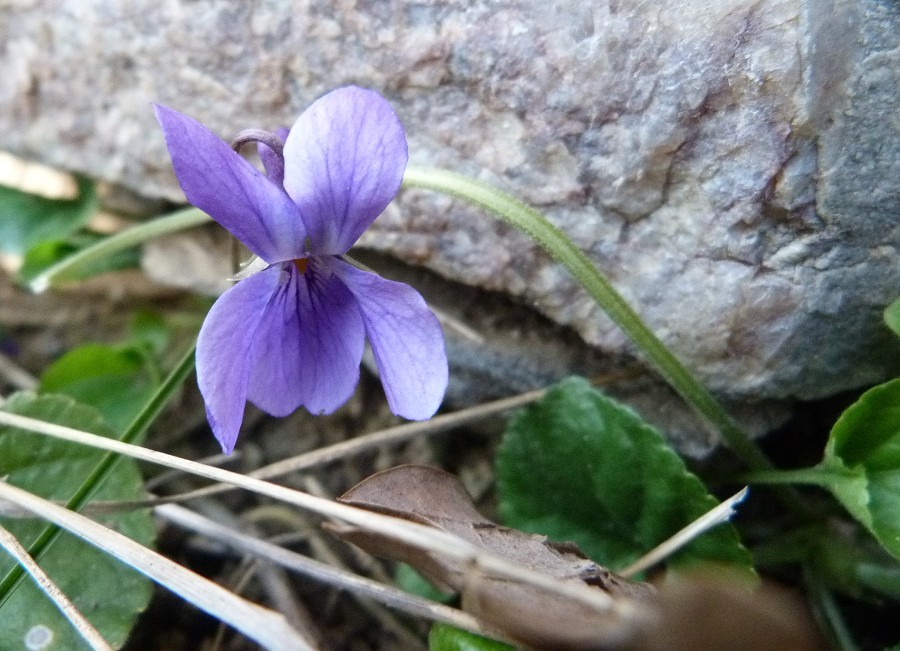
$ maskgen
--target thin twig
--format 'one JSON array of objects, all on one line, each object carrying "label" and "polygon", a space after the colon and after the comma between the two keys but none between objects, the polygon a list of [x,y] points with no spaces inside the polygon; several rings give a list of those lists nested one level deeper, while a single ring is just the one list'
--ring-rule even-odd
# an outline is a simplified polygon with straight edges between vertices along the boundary
[{"label": "thin twig", "polygon": [[35,390],[39,385],[37,378],[4,354],[0,353],[0,374],[12,387],[22,390]]},{"label": "thin twig", "polygon": [[[313,648],[293,629],[288,625],[282,615],[245,600],[207,579],[121,534],[81,515],[5,482],[0,481],[0,498],[11,501],[68,531],[142,573],[193,604],[221,620],[226,621],[246,635],[272,651],[299,651]],[[117,445],[126,445],[113,440]]]},{"label": "thin twig", "polygon": [[[395,445],[422,436],[437,435],[476,421],[533,403],[544,396],[548,389],[538,389],[437,416],[427,421],[409,422],[360,436],[281,460],[245,474],[250,478],[269,480],[299,471],[323,465],[389,445]],[[98,513],[140,509],[171,503],[181,503],[234,490],[238,486],[227,484],[217,484],[178,494],[141,500],[95,501],[83,512]],[[629,370],[609,373],[592,379],[592,383],[601,386],[615,381],[634,377],[635,373]],[[176,472],[166,472],[164,476],[171,478]],[[219,455],[214,455],[210,460],[217,459]]]},{"label": "thin twig", "polygon": [[32,577],[42,590],[94,651],[113,651],[113,649],[64,593],[30,556],[27,551],[9,531],[0,525],[0,544],[23,568]]},{"label": "thin twig", "polygon": [[474,616],[464,612],[351,573],[301,555],[269,542],[241,533],[178,505],[162,505],[155,508],[154,512],[168,522],[226,544],[237,550],[254,555],[327,584],[346,590],[355,595],[369,598],[412,615],[447,624],[485,635],[496,636],[496,632],[486,630]]},{"label": "thin twig", "polygon": [[[313,618],[291,588],[285,570],[270,562],[249,555],[245,558],[248,569],[246,575],[248,579],[255,579],[264,591],[271,606],[285,617],[288,623],[318,647],[323,646],[324,640]],[[242,513],[240,517],[227,508],[222,501],[215,501],[215,508],[205,515],[222,525],[232,528],[239,528],[248,535],[261,536],[262,532]],[[232,591],[239,594],[243,592],[247,581],[241,580],[232,584]],[[280,504],[274,507],[289,511],[288,507]],[[212,506],[209,502],[205,501],[201,504]]]},{"label": "thin twig", "polygon": [[668,557],[687,544],[710,529],[729,520],[734,515],[736,506],[747,496],[749,488],[745,487],[740,491],[695,520],[618,573],[623,576],[630,577],[645,570]]},{"label": "thin twig", "polygon": [[6,425],[105,450],[181,470],[219,482],[234,484],[251,491],[286,502],[321,515],[361,527],[371,532],[388,536],[413,547],[437,554],[495,575],[531,584],[559,597],[581,604],[597,613],[597,617],[607,617],[623,626],[635,623],[641,619],[643,610],[639,604],[628,599],[616,598],[586,585],[560,581],[556,578],[493,554],[457,536],[398,518],[384,515],[349,506],[218,468],[208,466],[167,454],[128,444],[71,428],[7,412],[0,412],[0,424]]},{"label": "thin twig", "polygon": [[[546,393],[546,389],[540,389],[478,405],[435,417],[427,421],[410,422],[363,435],[279,461],[249,472],[245,476],[257,479],[269,480],[299,471],[330,463],[388,445],[397,444],[421,436],[438,434],[484,418],[527,405],[539,399]],[[172,503],[180,503],[233,490],[238,486],[230,484],[215,484],[180,494],[141,500],[107,502],[95,501],[85,512],[92,513],[138,509]],[[175,473],[164,473],[170,477]]]},{"label": "thin twig", "polygon": [[[385,607],[379,602],[368,599],[360,600],[361,606],[380,622],[383,628],[398,638],[404,648],[414,648],[422,644],[396,616],[393,611]],[[331,543],[341,544],[332,536],[325,537],[321,528],[312,529],[308,542],[314,556],[324,561],[330,566],[350,572],[350,566],[332,547]],[[392,581],[380,562],[353,545],[342,546],[371,578],[384,584]],[[303,487],[307,492],[321,497],[328,494],[315,476],[305,476],[302,481]]]},{"label": "thin twig", "polygon": [[[241,461],[244,456],[240,450],[237,450],[228,455],[221,453],[214,454],[198,460],[202,463],[213,466],[227,467]],[[170,482],[176,478],[181,478],[185,475],[178,471],[172,470],[163,472],[145,481],[144,488],[147,492],[153,492],[160,486]],[[140,508],[152,505],[142,500]],[[95,505],[102,504],[99,500],[92,503]]]},{"label": "thin twig", "polygon": [[[276,462],[253,471],[248,476],[259,479],[271,479],[295,472],[330,463],[387,445],[396,444],[427,434],[437,434],[497,414],[529,404],[539,399],[546,393],[546,389],[541,389],[471,407],[435,417],[427,421],[410,422],[350,439]],[[234,488],[233,486],[210,486],[192,492],[191,497],[205,496]]]}]

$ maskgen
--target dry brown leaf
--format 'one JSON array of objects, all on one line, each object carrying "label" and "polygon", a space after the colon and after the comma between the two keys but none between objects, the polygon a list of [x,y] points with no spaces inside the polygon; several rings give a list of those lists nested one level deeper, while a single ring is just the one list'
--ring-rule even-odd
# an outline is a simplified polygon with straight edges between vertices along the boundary
[{"label": "dry brown leaf", "polygon": [[797,596],[771,584],[764,584],[752,590],[738,577],[728,578],[727,573],[713,573],[706,576],[680,577],[661,585],[659,595],[659,617],[621,651],[780,651],[820,651],[826,648],[801,601]]},{"label": "dry brown leaf", "polygon": [[650,584],[629,581],[590,561],[573,544],[548,542],[546,538],[498,525],[480,515],[458,478],[441,470],[422,466],[402,466],[371,475],[338,499],[343,503],[423,524],[457,536],[489,552],[566,582],[581,582],[605,592],[625,606],[613,612],[594,609],[580,600],[570,601],[528,582],[490,575],[475,563],[465,564],[350,525],[328,524],[330,530],[374,555],[408,563],[437,586],[461,594],[462,608],[517,642],[535,649],[642,651],[706,651],[756,649],[779,651],[813,651],[823,647],[801,603],[787,594],[768,585],[753,591],[739,578],[721,574],[692,579],[681,577],[666,581],[658,593]]},{"label": "dry brown leaf", "polygon": [[[573,544],[552,544],[544,537],[500,526],[481,516],[456,476],[435,468],[420,466],[401,466],[372,475],[339,498],[343,503],[402,518],[450,533],[504,558],[563,581],[587,584],[627,603],[634,602],[636,608],[654,598],[655,590],[648,584],[636,583],[615,575],[586,558]],[[408,563],[441,589],[461,593],[463,609],[477,616],[487,624],[507,633],[514,639],[536,648],[581,649],[618,644],[633,636],[635,619],[595,609],[580,601],[566,601],[531,583],[488,574],[476,564],[464,564],[352,526],[331,524],[329,530],[375,555]],[[641,608],[649,614],[653,609]]]}]

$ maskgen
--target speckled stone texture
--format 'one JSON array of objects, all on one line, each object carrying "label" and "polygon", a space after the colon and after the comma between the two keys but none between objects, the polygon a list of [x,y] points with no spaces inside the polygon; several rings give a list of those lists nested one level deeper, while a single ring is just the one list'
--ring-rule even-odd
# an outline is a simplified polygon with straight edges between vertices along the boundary
[{"label": "speckled stone texture", "polygon": [[[889,0],[683,0],[627,0],[299,1],[228,2],[67,0],[0,1],[0,148],[131,188],[147,197],[182,201],[149,103],[156,101],[194,116],[228,139],[243,128],[288,125],[309,102],[333,87],[356,82],[386,94],[408,129],[412,163],[446,167],[491,182],[534,204],[590,255],[653,328],[712,389],[737,400],[821,396],[876,380],[897,370],[898,348],[880,321],[880,310],[900,292],[900,113],[898,107],[900,5]],[[515,296],[605,352],[628,352],[624,337],[561,270],[523,236],[475,210],[431,193],[407,190],[362,240],[362,244],[466,284]]]}]

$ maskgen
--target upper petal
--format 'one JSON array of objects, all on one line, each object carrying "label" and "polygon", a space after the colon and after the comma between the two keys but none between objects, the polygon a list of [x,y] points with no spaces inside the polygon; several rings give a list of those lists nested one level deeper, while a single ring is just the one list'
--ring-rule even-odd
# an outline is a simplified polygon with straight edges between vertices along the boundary
[{"label": "upper petal", "polygon": [[334,259],[329,263],[357,299],[388,402],[393,413],[412,420],[423,420],[431,417],[442,403],[448,381],[448,368],[441,326],[420,295],[412,288],[405,284],[384,279],[374,274],[362,271],[338,259]]},{"label": "upper petal", "polygon": [[402,126],[387,102],[376,92],[355,87],[346,87],[331,92],[313,103],[298,119],[290,131],[285,144],[285,189],[300,209],[310,236],[312,252],[318,255],[345,253],[390,202],[399,190],[408,159],[406,137]]},{"label": "upper petal", "polygon": [[266,306],[279,285],[281,270],[277,267],[271,267],[237,283],[226,291],[216,302],[208,313],[197,338],[196,365],[198,384],[206,405],[207,416],[214,434],[227,454],[234,448],[242,421],[253,362],[253,345],[257,329],[264,316]]},{"label": "upper petal", "polygon": [[273,263],[300,257],[305,253],[306,230],[297,207],[279,186],[275,184],[200,123],[167,107],[155,105],[157,119],[162,127],[176,176],[189,202],[207,213],[242,242],[254,253],[268,262]]},{"label": "upper petal", "polygon": [[248,399],[267,413],[284,417],[302,404],[313,414],[330,413],[342,405],[351,396],[359,378],[359,368],[364,348],[365,332],[356,299],[342,282],[327,268],[321,267],[316,259],[312,257],[304,273],[299,272],[294,264],[283,264],[282,281],[268,305],[255,337],[252,372],[248,392]]}]

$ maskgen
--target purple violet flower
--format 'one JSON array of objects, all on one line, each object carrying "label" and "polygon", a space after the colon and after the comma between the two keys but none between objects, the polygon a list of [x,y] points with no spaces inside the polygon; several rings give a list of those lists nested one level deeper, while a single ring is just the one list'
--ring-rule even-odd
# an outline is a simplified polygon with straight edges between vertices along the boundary
[{"label": "purple violet flower", "polygon": [[397,415],[419,421],[432,416],[441,403],[449,379],[441,325],[414,289],[356,268],[341,258],[398,193],[408,158],[404,129],[386,101],[374,91],[348,86],[334,91],[310,105],[287,133],[246,132],[243,141],[256,141],[266,173],[262,173],[201,124],[164,106],[155,107],[177,178],[189,202],[207,213],[242,242],[268,266],[228,289],[211,308],[198,335],[196,362],[198,381],[212,430],[227,454],[234,448],[247,399],[269,414],[284,417],[302,405],[315,414],[331,413],[349,399],[357,383],[366,337],[370,342],[390,408]]}]

